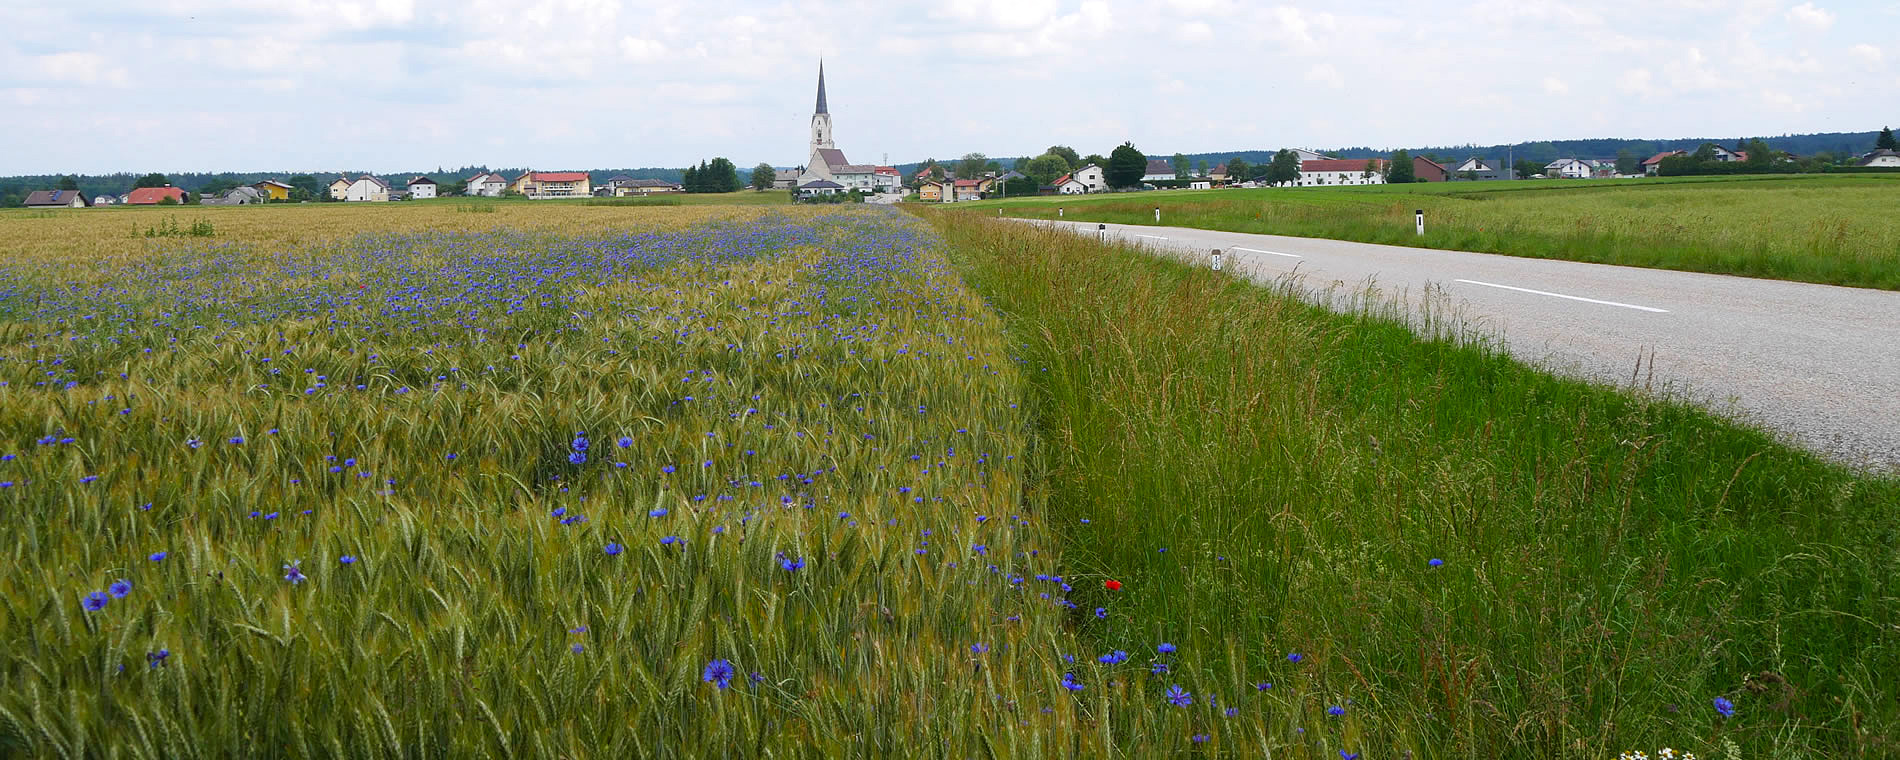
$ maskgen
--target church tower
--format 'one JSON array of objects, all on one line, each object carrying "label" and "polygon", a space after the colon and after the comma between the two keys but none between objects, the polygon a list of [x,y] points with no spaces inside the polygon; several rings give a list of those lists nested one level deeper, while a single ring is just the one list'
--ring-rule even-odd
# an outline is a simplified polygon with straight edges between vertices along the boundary
[{"label": "church tower", "polygon": [[834,148],[831,120],[828,112],[822,60],[820,66],[815,110],[811,123],[811,147],[813,151]]}]

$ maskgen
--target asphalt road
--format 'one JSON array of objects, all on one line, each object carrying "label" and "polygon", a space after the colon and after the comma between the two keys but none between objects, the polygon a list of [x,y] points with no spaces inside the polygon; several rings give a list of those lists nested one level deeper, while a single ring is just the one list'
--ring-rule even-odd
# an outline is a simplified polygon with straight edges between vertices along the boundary
[{"label": "asphalt road", "polygon": [[[1793,442],[1862,469],[1900,472],[1900,292],[1474,253],[1170,227],[1109,224],[1106,236],[1207,264],[1210,249],[1224,250],[1223,267],[1265,282],[1296,274],[1309,291],[1351,292],[1372,283],[1387,297],[1402,297],[1416,309],[1426,293],[1442,293],[1470,324],[1498,339],[1513,356],[1563,373],[1622,386],[1636,385],[1685,396],[1724,415],[1782,433]],[[1028,222],[1068,227],[1092,236],[1100,234],[1095,222]]]}]

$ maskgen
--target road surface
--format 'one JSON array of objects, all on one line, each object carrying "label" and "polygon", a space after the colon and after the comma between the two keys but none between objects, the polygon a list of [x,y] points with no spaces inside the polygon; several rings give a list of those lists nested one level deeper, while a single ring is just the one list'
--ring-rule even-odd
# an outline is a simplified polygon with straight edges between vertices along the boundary
[{"label": "road surface", "polygon": [[1371,283],[1385,294],[1420,303],[1422,293],[1442,292],[1469,322],[1497,338],[1512,355],[1559,372],[1624,386],[1632,383],[1684,395],[1722,414],[1786,434],[1795,443],[1861,469],[1900,472],[1900,292],[1476,253],[1157,226],[1044,221],[1035,222],[1131,243],[1207,264],[1210,249],[1224,250],[1223,267],[1265,282],[1296,274],[1309,291],[1338,285],[1347,293]]}]

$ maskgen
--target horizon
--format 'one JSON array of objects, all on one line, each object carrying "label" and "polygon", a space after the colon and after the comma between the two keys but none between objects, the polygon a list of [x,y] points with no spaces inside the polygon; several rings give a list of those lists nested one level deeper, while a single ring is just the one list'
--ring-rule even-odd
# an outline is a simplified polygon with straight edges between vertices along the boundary
[{"label": "horizon", "polygon": [[1259,7],[1221,0],[1001,0],[939,8],[748,3],[733,11],[675,3],[638,5],[602,0],[522,8],[500,1],[370,0],[257,8],[229,2],[168,2],[26,8],[20,33],[0,48],[0,97],[21,109],[0,136],[21,149],[0,172],[10,176],[311,171],[309,167],[353,165],[398,175],[420,166],[516,166],[555,171],[617,165],[672,170],[720,155],[741,164],[801,165],[821,53],[839,147],[859,163],[902,165],[978,152],[1030,157],[1055,143],[1102,155],[1125,140],[1154,155],[1249,152],[1226,145],[1448,147],[1607,139],[1664,141],[1709,138],[1600,137],[1604,135],[1781,135],[1870,131],[1896,120],[1863,93],[1900,86],[1900,48],[1870,31],[1900,21],[1900,8],[1850,2],[1473,3],[1327,9],[1316,3]]}]

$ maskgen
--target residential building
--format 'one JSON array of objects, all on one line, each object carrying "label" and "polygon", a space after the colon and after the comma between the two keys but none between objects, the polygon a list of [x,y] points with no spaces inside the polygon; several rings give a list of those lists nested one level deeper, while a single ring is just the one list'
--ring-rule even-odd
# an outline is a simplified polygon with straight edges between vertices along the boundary
[{"label": "residential building", "polygon": [[1173,180],[1177,178],[1175,169],[1170,161],[1163,159],[1154,159],[1150,158],[1147,162],[1141,181],[1146,182],[1151,182],[1159,180]]},{"label": "residential building", "polygon": [[798,189],[800,197],[807,198],[824,195],[834,195],[844,192],[846,188],[842,184],[822,179],[816,179],[801,184]]},{"label": "residential building", "polygon": [[365,174],[351,182],[344,194],[344,200],[351,202],[385,202],[389,200],[390,188],[386,181],[372,175]]},{"label": "residential building", "polygon": [[1212,168],[1207,174],[1207,178],[1215,182],[1219,182],[1224,183],[1230,179],[1228,171],[1227,165],[1223,163]]},{"label": "residential building", "polygon": [[1386,159],[1318,159],[1302,161],[1299,179],[1292,184],[1299,187],[1384,184],[1387,165]]},{"label": "residential building", "polygon": [[264,195],[266,201],[287,201],[291,190],[295,188],[286,183],[275,180],[263,180],[250,186]]},{"label": "residential building", "polygon": [[591,180],[586,172],[540,172],[528,171],[516,179],[510,188],[531,199],[550,199],[576,197],[586,197],[591,195]]},{"label": "residential building", "polygon": [[85,208],[90,204],[84,193],[76,190],[37,190],[31,192],[26,196],[23,205],[28,208]]},{"label": "residential building", "polygon": [[1212,180],[1205,178],[1195,178],[1188,180],[1187,189],[1200,190],[1212,189]]},{"label": "residential building", "polygon": [[1660,165],[1664,160],[1671,157],[1688,155],[1687,151],[1677,150],[1675,151],[1665,151],[1657,154],[1643,161],[1641,165],[1645,174],[1651,176],[1659,175]]},{"label": "residential building", "polygon": [[1078,179],[1072,173],[1063,175],[1055,180],[1054,186],[1058,194],[1086,194],[1088,190],[1087,184]]},{"label": "residential building", "polygon": [[902,184],[902,175],[895,167],[885,166],[876,166],[873,179],[875,189],[881,193],[896,193],[901,192]]},{"label": "residential building", "polygon": [[1448,180],[1449,170],[1443,165],[1423,156],[1414,156],[1412,160],[1414,175],[1416,179],[1431,182],[1443,182]]},{"label": "residential building", "polygon": [[125,202],[128,205],[155,205],[165,198],[170,198],[176,203],[185,203],[188,195],[181,189],[167,185],[163,187],[134,189],[129,193]]},{"label": "residential building", "polygon": [[410,179],[407,185],[409,197],[413,199],[429,199],[437,197],[437,184],[431,177],[421,176]]},{"label": "residential building", "polygon": [[1562,158],[1544,165],[1544,173],[1547,177],[1556,178],[1584,179],[1592,176],[1594,168],[1591,164],[1584,161],[1572,158]]},{"label": "residential building", "polygon": [[1864,155],[1854,166],[1863,167],[1900,168],[1900,153],[1892,149],[1879,149]]},{"label": "residential building", "polygon": [[1096,164],[1090,163],[1074,171],[1070,176],[1083,185],[1088,193],[1096,193],[1108,191],[1104,170]]},{"label": "residential building", "polygon": [[1313,160],[1323,160],[1332,159],[1333,157],[1311,150],[1300,148],[1288,148],[1294,153],[1296,158],[1302,162]]},{"label": "residential building", "polygon": [[918,188],[919,200],[929,202],[946,202],[953,199],[953,194],[950,189],[950,183],[944,180],[924,179],[919,183]]},{"label": "residential building", "polygon": [[772,189],[789,189],[796,187],[799,176],[803,173],[801,169],[796,168],[792,169],[775,169]]},{"label": "residential building", "polygon": [[268,198],[266,193],[253,186],[241,186],[228,190],[222,194],[201,196],[199,200],[200,205],[217,206],[259,205],[267,202]]},{"label": "residential building", "polygon": [[983,193],[981,180],[974,180],[959,179],[951,181],[954,191],[954,199],[958,202],[980,200]]},{"label": "residential building", "polygon": [[619,197],[647,196],[657,194],[682,192],[684,187],[680,184],[658,179],[637,179],[627,178],[616,184],[609,184],[613,195]]},{"label": "residential building", "polygon": [[464,195],[472,197],[497,197],[503,194],[509,186],[509,181],[502,175],[495,173],[484,172],[471,177],[466,181]]},{"label": "residential building", "polygon": [[92,206],[97,207],[102,207],[120,204],[120,199],[116,196],[108,194],[101,194],[93,198]]},{"label": "residential building", "polygon": [[1449,175],[1448,179],[1497,180],[1509,178],[1501,162],[1472,157],[1448,169]]},{"label": "residential building", "polygon": [[341,176],[328,185],[327,190],[332,200],[341,201],[345,199],[349,188],[353,181],[349,178]]}]

